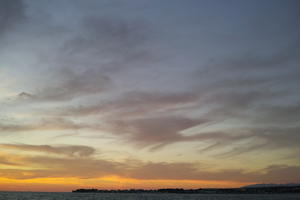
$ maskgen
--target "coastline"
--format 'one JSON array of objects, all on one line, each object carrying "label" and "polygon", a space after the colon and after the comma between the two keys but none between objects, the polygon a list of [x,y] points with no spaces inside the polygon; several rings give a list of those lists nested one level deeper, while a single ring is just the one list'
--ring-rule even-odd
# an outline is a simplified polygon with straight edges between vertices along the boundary
[{"label": "coastline", "polygon": [[135,189],[115,190],[109,190],[87,189],[78,189],[71,191],[74,193],[166,193],[187,194],[277,194],[296,193],[300,193],[300,186],[280,186],[276,187],[268,187],[246,188],[210,188],[188,189],[176,188],[154,189],[150,190],[140,189]]}]

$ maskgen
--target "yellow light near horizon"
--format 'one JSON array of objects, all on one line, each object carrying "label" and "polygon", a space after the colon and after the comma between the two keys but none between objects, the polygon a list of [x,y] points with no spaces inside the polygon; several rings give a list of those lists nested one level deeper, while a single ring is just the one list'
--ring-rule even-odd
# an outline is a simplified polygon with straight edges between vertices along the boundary
[{"label": "yellow light near horizon", "polygon": [[47,191],[68,192],[75,189],[82,188],[112,189],[129,189],[133,188],[138,189],[147,189],[170,188],[179,188],[192,189],[210,187],[239,187],[246,184],[253,184],[251,183],[246,183],[226,181],[216,181],[194,180],[167,180],[163,179],[151,180],[142,180],[122,177],[114,176],[108,176],[106,177],[86,179],[74,177],[62,178],[45,178],[23,179],[18,179],[0,178],[0,190],[19,191]]}]

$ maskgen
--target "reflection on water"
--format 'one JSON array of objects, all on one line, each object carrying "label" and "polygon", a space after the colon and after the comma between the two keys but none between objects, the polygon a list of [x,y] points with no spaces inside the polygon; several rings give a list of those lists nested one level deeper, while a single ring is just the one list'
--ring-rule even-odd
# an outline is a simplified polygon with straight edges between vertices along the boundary
[{"label": "reflection on water", "polygon": [[109,193],[105,194],[93,193],[86,193],[82,194],[74,193],[53,193],[31,192],[0,192],[0,200],[184,200],[245,200],[300,200],[300,194],[264,194],[266,195],[258,194],[224,194],[215,194],[217,195],[211,194],[121,194]]}]

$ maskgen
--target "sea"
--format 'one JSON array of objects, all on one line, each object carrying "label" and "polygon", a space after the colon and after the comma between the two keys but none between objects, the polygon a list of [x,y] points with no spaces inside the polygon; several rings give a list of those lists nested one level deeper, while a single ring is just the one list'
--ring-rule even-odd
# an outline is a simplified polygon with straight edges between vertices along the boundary
[{"label": "sea", "polygon": [[300,200],[300,194],[161,194],[139,193],[132,194],[116,193],[74,193],[34,192],[0,192],[0,200]]}]

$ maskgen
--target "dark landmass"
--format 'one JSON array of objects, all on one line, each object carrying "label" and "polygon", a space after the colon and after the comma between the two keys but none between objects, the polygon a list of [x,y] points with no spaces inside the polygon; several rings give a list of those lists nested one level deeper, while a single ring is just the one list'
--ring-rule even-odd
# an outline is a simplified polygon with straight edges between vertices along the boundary
[{"label": "dark landmass", "polygon": [[188,189],[176,188],[174,189],[170,188],[164,189],[150,190],[139,189],[117,190],[109,190],[87,189],[78,189],[71,192],[82,193],[172,193],[193,194],[265,194],[286,193],[300,193],[300,186],[298,185],[296,186],[274,186],[268,187],[264,186],[260,187],[256,186],[257,187],[253,187],[231,188],[208,188],[192,189]]},{"label": "dark landmass", "polygon": [[241,188],[256,188],[271,187],[293,187],[300,186],[300,183],[296,183],[280,184],[276,184],[271,183],[267,184],[256,184],[244,186]]}]

